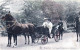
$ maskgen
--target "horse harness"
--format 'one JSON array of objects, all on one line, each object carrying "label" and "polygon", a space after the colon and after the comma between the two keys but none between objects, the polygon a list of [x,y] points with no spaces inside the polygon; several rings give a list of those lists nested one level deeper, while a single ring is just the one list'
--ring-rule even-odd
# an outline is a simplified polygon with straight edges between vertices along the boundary
[{"label": "horse harness", "polygon": [[4,27],[8,29],[12,27],[13,27],[12,30],[14,28],[17,22],[15,21],[5,21],[8,22],[13,22],[13,24],[11,25],[9,24]]}]

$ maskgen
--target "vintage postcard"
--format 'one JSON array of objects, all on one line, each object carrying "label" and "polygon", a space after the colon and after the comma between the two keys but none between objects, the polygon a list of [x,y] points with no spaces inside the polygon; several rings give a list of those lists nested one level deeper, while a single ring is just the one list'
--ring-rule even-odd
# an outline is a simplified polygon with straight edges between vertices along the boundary
[{"label": "vintage postcard", "polygon": [[0,0],[0,50],[80,50],[80,0]]}]

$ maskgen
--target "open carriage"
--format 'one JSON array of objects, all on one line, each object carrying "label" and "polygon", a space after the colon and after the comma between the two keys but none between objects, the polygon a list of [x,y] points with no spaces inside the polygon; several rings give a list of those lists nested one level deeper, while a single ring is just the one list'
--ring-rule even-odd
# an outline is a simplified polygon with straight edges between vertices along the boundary
[{"label": "open carriage", "polygon": [[44,44],[48,43],[48,38],[51,38],[52,35],[52,39],[53,37],[56,42],[60,41],[59,40],[59,32],[57,28],[56,27],[56,26],[52,28],[51,34],[52,32],[51,36],[49,33],[49,29],[48,28],[43,26],[38,26],[40,27],[36,27],[35,39],[35,43],[36,43],[40,42],[38,41],[41,40],[41,43]]},{"label": "open carriage", "polygon": [[49,31],[47,27],[44,28],[43,26],[37,26],[35,30],[35,43],[38,43],[40,39],[42,44],[46,44],[48,41],[48,35]]}]

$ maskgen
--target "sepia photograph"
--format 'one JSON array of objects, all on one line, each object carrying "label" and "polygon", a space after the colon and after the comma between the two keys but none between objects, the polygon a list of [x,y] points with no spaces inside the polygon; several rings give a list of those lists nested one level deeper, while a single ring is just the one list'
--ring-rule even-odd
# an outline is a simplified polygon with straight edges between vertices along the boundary
[{"label": "sepia photograph", "polygon": [[79,30],[80,26],[80,0],[0,0],[0,50],[80,50],[80,28]]}]

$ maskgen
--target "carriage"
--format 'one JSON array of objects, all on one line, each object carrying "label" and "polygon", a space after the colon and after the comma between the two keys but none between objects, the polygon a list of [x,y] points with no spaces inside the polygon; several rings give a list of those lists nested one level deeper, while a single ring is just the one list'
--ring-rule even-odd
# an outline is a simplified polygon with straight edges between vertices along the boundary
[{"label": "carriage", "polygon": [[48,41],[48,34],[49,32],[47,27],[44,28],[43,26],[36,26],[35,29],[35,43],[38,43],[40,39],[42,44],[46,44]]},{"label": "carriage", "polygon": [[[59,32],[58,28],[55,28],[58,26],[55,26],[52,28],[51,35],[49,33],[49,29],[47,27],[41,26],[37,26],[39,27],[36,27],[35,39],[35,43],[36,43],[40,42],[38,41],[41,40],[41,43],[44,44],[48,43],[48,38],[54,38],[54,39],[57,43],[59,40]],[[50,37],[51,36],[53,37]]]},{"label": "carriage", "polygon": [[[58,27],[60,26],[56,26],[54,27],[51,25],[47,25],[47,27],[41,26],[37,27],[31,23],[26,24],[22,24],[17,21],[11,14],[7,14],[1,18],[3,20],[1,21],[6,21],[5,24],[6,22],[6,27],[5,28],[7,29],[8,37],[8,45],[6,46],[10,47],[11,45],[11,39],[12,35],[14,39],[14,44],[15,42],[14,46],[18,45],[17,44],[17,35],[23,33],[23,34],[25,38],[25,45],[26,43],[26,36],[28,36],[28,45],[29,43],[29,36],[31,36],[32,43],[34,43],[36,40],[36,38],[38,43],[39,39],[41,39],[41,43],[44,44],[46,44],[48,42],[48,38],[51,38],[51,34],[52,34],[52,36],[55,40],[57,43],[59,40],[59,35],[60,35]],[[49,24],[48,22],[47,24]],[[52,32],[51,30],[52,28]],[[50,24],[51,24],[51,23],[50,22]],[[51,27],[48,27],[49,26]],[[56,29],[56,27],[57,27],[57,28]],[[50,33],[50,32],[51,32],[52,33]],[[10,41],[10,42],[9,43],[9,41]]]},{"label": "carriage", "polygon": [[41,34],[36,34],[35,43],[37,43],[39,42],[40,39],[42,44],[46,44],[48,41],[48,36]]}]

